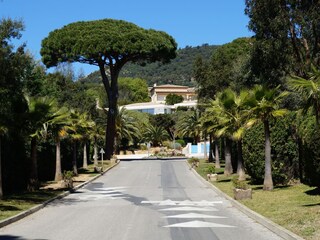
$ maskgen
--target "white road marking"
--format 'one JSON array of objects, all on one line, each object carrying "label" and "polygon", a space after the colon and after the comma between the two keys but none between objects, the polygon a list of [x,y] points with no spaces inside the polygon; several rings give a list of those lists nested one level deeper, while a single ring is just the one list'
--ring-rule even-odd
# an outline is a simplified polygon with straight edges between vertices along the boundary
[{"label": "white road marking", "polygon": [[222,204],[222,201],[204,201],[206,200],[200,201],[192,201],[188,200],[180,201],[175,201],[168,199],[167,200],[159,201],[141,201],[141,204],[149,204],[163,206],[172,206],[176,205],[183,206],[205,206],[203,207],[210,206],[215,206],[218,204]]},{"label": "white road marking", "polygon": [[235,226],[220,224],[208,222],[198,221],[191,221],[189,222],[179,223],[165,226],[163,227],[170,228],[231,228],[235,227]]},{"label": "white road marking", "polygon": [[123,192],[124,192],[126,187],[109,187],[107,188],[95,188],[92,190],[86,189],[82,189],[77,191],[69,196],[68,198],[73,198],[81,200],[91,200],[110,199],[122,199],[127,198]]},{"label": "white road marking", "polygon": [[159,202],[159,206],[174,206],[177,204],[175,202],[169,199],[164,201]]},{"label": "white road marking", "polygon": [[192,218],[194,219],[199,218],[206,219],[204,218],[213,219],[219,219],[226,218],[228,217],[219,216],[215,216],[202,214],[194,213],[189,213],[185,214],[182,214],[170,216],[165,216],[161,218],[175,218],[179,219]]},{"label": "white road marking", "polygon": [[205,208],[193,207],[175,207],[177,208],[172,208],[160,209],[160,211],[218,211],[217,209],[209,207]]}]

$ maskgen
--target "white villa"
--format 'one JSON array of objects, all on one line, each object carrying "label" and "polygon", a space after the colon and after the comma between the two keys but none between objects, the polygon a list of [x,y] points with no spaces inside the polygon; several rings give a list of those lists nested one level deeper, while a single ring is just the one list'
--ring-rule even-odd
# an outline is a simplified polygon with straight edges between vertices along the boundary
[{"label": "white villa", "polygon": [[[187,86],[171,85],[158,85],[154,84],[154,86],[149,89],[149,93],[151,98],[151,102],[140,103],[136,103],[122,106],[128,110],[134,110],[151,114],[168,114],[174,111],[179,107],[195,108],[197,104],[197,97],[194,89]],[[166,105],[165,102],[166,96],[169,94],[174,94],[182,96],[184,99],[184,101],[180,103],[172,105]]]}]

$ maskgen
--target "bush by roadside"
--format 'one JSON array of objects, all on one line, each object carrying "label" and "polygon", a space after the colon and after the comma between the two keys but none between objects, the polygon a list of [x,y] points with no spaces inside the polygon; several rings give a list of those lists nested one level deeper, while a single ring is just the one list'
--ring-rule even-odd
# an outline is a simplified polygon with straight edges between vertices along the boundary
[{"label": "bush by roadside", "polygon": [[[272,191],[263,191],[263,185],[251,185],[253,191],[253,195],[252,199],[242,200],[240,202],[254,211],[266,217],[272,221],[302,237],[307,240],[315,240],[320,239],[320,230],[318,226],[320,225],[320,193],[319,189],[302,184],[295,184],[297,185],[292,185],[277,187]],[[218,181],[212,183],[222,191],[231,197],[233,197],[233,189],[232,176],[226,178],[223,174],[223,168],[215,170],[218,174]],[[205,172],[210,164],[202,160],[201,159],[199,167],[195,169],[202,177],[206,179]]]}]

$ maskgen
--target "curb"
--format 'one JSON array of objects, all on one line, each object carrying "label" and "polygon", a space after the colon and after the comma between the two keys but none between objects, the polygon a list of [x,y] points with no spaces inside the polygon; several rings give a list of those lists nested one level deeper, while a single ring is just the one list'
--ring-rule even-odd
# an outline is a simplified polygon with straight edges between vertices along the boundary
[{"label": "curb", "polygon": [[61,199],[67,196],[74,191],[79,189],[90,183],[100,177],[105,173],[107,172],[116,166],[121,162],[119,161],[112,166],[108,168],[103,172],[99,175],[98,175],[87,181],[73,188],[68,191],[66,191],[57,196],[42,203],[33,207],[18,214],[9,218],[0,221],[0,228],[1,228],[15,222],[20,220],[40,210],[45,207],[50,203],[54,201],[54,200]]},{"label": "curb", "polygon": [[[279,225],[275,223],[263,216],[255,212],[229,196],[223,192],[215,186],[207,181],[201,176],[198,174],[196,170],[192,168],[193,173],[206,185],[216,191],[220,196],[225,198],[230,201],[232,205],[245,214],[254,220],[267,228],[279,236],[286,240],[304,240],[303,238],[299,236]],[[188,166],[190,167],[189,163],[187,161]]]}]

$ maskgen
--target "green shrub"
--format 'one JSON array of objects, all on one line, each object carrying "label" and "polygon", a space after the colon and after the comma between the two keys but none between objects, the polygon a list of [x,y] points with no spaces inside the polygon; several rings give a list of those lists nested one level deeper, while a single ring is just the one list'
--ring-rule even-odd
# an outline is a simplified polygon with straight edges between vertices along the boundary
[{"label": "green shrub", "polygon": [[301,138],[302,142],[301,151],[301,159],[303,167],[303,182],[311,186],[315,186],[320,187],[320,130],[316,123],[314,116],[305,115],[300,117],[299,130],[299,134]]},{"label": "green shrub", "polygon": [[215,166],[213,165],[209,165],[207,168],[207,172],[208,174],[212,174],[215,173]]},{"label": "green shrub", "polygon": [[162,145],[164,146],[162,147],[165,147],[170,148],[171,142],[169,141],[164,141]]},{"label": "green shrub", "polygon": [[[272,173],[274,184],[287,184],[292,179],[298,177],[298,170],[299,166],[298,161],[298,146],[295,139],[295,129],[293,128],[296,115],[292,113],[283,118],[279,119],[271,125],[271,138],[272,160]],[[253,183],[262,183],[264,178],[265,158],[265,142],[263,124],[258,124],[247,131],[243,140],[243,155],[245,163],[245,167],[247,172],[251,177]]]},{"label": "green shrub", "polygon": [[237,178],[240,176],[235,175],[234,177],[233,175],[232,181],[234,188],[246,190],[249,189],[249,186],[246,181],[241,181]]},{"label": "green shrub", "polygon": [[263,126],[264,125],[260,124],[253,127],[247,131],[243,139],[243,157],[245,165],[246,172],[251,176],[251,181],[258,184],[262,183],[264,178],[264,135]]},{"label": "green shrub", "polygon": [[147,146],[143,144],[141,144],[140,147],[141,150],[147,150]]},{"label": "green shrub", "polygon": [[189,164],[197,164],[201,161],[197,158],[193,157],[188,160]]},{"label": "green shrub", "polygon": [[182,139],[179,139],[175,140],[175,142],[180,144],[182,146],[180,147],[185,147],[186,145],[185,141]]}]

